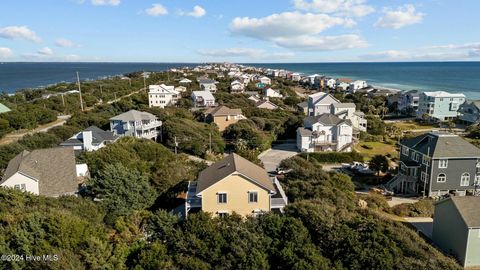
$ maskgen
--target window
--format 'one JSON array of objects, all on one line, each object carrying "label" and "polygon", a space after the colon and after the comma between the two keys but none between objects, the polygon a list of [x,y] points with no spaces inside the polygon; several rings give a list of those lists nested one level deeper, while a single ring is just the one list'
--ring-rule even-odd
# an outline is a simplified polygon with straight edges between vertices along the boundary
[{"label": "window", "polygon": [[228,212],[218,212],[218,216],[221,218],[225,218],[228,217]]},{"label": "window", "polygon": [[408,156],[409,152],[409,149],[407,147],[403,146],[402,149],[402,153],[406,156]]},{"label": "window", "polygon": [[421,172],[421,180],[422,182],[426,182],[428,178],[428,174],[424,173],[426,172]]},{"label": "window", "polygon": [[26,191],[26,184],[16,184],[15,186],[14,184],[14,189],[24,191]]},{"label": "window", "polygon": [[463,173],[461,177],[460,187],[461,186],[469,186],[470,180],[470,174],[468,173]]},{"label": "window", "polygon": [[223,203],[221,204],[227,203],[227,193],[218,193],[217,195],[217,199],[218,203]]},{"label": "window", "polygon": [[252,192],[249,192],[249,203],[257,203],[258,201],[258,192],[254,191],[250,191]]},{"label": "window", "polygon": [[448,160],[446,159],[443,159],[439,160],[439,163],[438,168],[447,168],[448,166]]},{"label": "window", "polygon": [[474,184],[475,185],[480,185],[480,175],[476,175],[475,177]]},{"label": "window", "polygon": [[437,176],[437,182],[444,183],[446,182],[446,174],[442,174],[444,173],[440,174]]},{"label": "window", "polygon": [[431,165],[430,164],[430,157],[426,156],[428,155],[423,155],[422,163],[427,166]]}]

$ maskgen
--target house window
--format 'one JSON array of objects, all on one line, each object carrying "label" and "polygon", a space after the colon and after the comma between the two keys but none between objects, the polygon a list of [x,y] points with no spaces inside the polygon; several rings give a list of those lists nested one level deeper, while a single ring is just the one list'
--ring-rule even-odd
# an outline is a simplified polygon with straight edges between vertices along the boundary
[{"label": "house window", "polygon": [[217,199],[218,203],[224,204],[227,203],[227,193],[218,193],[217,195]]},{"label": "house window", "polygon": [[223,218],[229,217],[228,216],[228,212],[218,212],[218,217]]},{"label": "house window", "polygon": [[461,186],[469,186],[470,180],[470,174],[468,173],[463,173],[461,177],[460,187]]},{"label": "house window", "polygon": [[249,192],[249,203],[257,203],[258,201],[258,192],[254,191],[250,191],[252,192]]},{"label": "house window", "polygon": [[446,159],[443,159],[439,160],[439,163],[438,168],[447,168],[448,166],[448,160]]},{"label": "house window", "polygon": [[409,149],[407,147],[403,146],[402,149],[402,153],[406,156],[408,156],[409,152]]},{"label": "house window", "polygon": [[444,173],[440,174],[437,176],[437,182],[441,183],[445,183],[446,181],[446,174],[442,174]]},{"label": "house window", "polygon": [[430,157],[426,156],[428,155],[423,155],[422,163],[427,166],[431,165],[430,164]]},{"label": "house window", "polygon": [[14,189],[24,191],[26,191],[26,184],[16,184],[15,186],[14,184]]},{"label": "house window", "polygon": [[478,186],[476,185],[480,185],[480,175],[476,175],[475,177],[474,184],[474,185]]}]

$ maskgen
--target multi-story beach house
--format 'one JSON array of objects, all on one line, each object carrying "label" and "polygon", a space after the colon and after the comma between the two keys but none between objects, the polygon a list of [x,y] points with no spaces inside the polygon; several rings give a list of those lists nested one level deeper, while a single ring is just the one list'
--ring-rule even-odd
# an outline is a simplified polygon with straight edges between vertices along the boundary
[{"label": "multi-story beach house", "polygon": [[117,136],[131,136],[137,138],[151,139],[156,140],[159,134],[162,123],[156,116],[150,113],[134,110],[129,111],[121,114],[114,117],[110,118],[110,130]]},{"label": "multi-story beach house", "polygon": [[226,106],[220,106],[208,109],[204,114],[206,123],[214,123],[219,127],[219,131],[223,131],[229,126],[236,123],[241,120],[247,119],[242,113],[241,109],[232,109]]},{"label": "multi-story beach house", "polygon": [[236,80],[232,82],[230,86],[230,92],[233,93],[243,93],[245,90],[245,84],[238,80]]},{"label": "multi-story beach house", "polygon": [[420,91],[416,90],[410,90],[412,91],[407,91],[399,94],[398,99],[397,106],[397,110],[401,113],[403,114],[415,116],[419,105]]},{"label": "multi-story beach house", "polygon": [[264,169],[240,156],[236,154],[231,154],[224,159],[213,164],[201,172],[196,182],[189,182],[185,207],[187,216],[190,211],[196,211],[200,210],[210,213],[215,217],[223,217],[235,213],[244,217],[253,216],[272,211],[282,211],[287,204],[288,200],[278,180],[274,177],[270,177]]},{"label": "multi-story beach house", "polygon": [[61,142],[60,146],[65,147],[73,147],[77,151],[95,151],[106,146],[108,144],[115,142],[119,137],[115,135],[110,131],[105,131],[95,126],[90,126],[84,130],[74,135],[62,143]]},{"label": "multi-story beach house", "polygon": [[419,99],[419,104],[416,116],[417,119],[427,119],[439,121],[447,121],[456,119],[458,115],[458,110],[460,105],[465,102],[466,99],[464,94],[458,93],[450,93],[442,91],[438,91],[434,92],[424,92],[420,94]]},{"label": "multi-story beach house", "polygon": [[215,93],[217,90],[217,85],[215,84],[219,83],[217,81],[206,78],[199,78],[198,81],[200,88],[203,91],[208,91],[212,93]]},{"label": "multi-story beach house", "polygon": [[51,197],[57,197],[65,195],[75,195],[82,183],[89,174],[87,164],[77,164],[75,158],[73,147],[60,147],[56,148],[41,149],[30,151],[24,151],[16,156],[9,162],[2,180],[0,180],[0,186],[5,187],[9,187],[39,195]]},{"label": "multi-story beach house", "polygon": [[400,167],[398,175],[386,184],[386,187],[398,193],[413,194],[423,194],[429,197],[435,197],[447,194],[465,195],[473,193],[480,183],[480,149],[465,140],[457,135],[436,131],[432,132],[415,137],[415,138],[403,140],[399,143],[401,148],[399,160]]},{"label": "multi-story beach house", "polygon": [[168,86],[164,84],[160,84],[162,85],[150,85],[149,88],[149,94],[148,92],[149,100],[149,107],[157,107],[164,108],[165,106],[174,105],[176,104],[177,100],[181,97],[179,92],[175,90],[175,86]]},{"label": "multi-story beach house", "polygon": [[303,152],[321,152],[325,151],[348,152],[352,151],[353,141],[353,129],[351,121],[348,119],[342,119],[333,114],[326,113],[319,115],[306,117],[304,120],[304,126],[297,129],[297,148]]},{"label": "multi-story beach house", "polygon": [[352,93],[356,93],[359,90],[368,87],[368,85],[366,81],[361,80],[358,80],[351,82],[348,88],[348,92],[354,94]]},{"label": "multi-story beach house", "polygon": [[461,266],[467,269],[476,269],[480,268],[480,202],[480,197],[469,196],[467,197],[451,197],[435,203],[434,219],[433,223],[432,238],[433,242],[442,250],[447,254],[455,256],[459,261]]},{"label": "multi-story beach house", "polygon": [[265,85],[270,85],[272,84],[272,80],[269,78],[265,76],[259,78],[259,82],[264,84]]},{"label": "multi-story beach house", "polygon": [[195,107],[212,107],[216,105],[215,100],[215,98],[210,91],[193,91],[191,96],[192,98],[193,103]]},{"label": "multi-story beach house", "polygon": [[466,101],[459,106],[458,115],[459,122],[466,125],[479,124],[480,122],[480,100],[475,100],[477,101]]}]

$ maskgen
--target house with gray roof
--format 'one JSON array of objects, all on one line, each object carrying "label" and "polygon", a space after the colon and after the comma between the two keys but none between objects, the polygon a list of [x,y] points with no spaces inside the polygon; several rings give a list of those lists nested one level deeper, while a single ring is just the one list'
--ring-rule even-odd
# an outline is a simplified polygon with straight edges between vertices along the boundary
[{"label": "house with gray roof", "polygon": [[90,126],[84,130],[74,135],[59,145],[65,147],[73,147],[77,151],[95,151],[101,148],[106,146],[107,144],[115,142],[119,137],[110,131],[105,131],[95,126]]},{"label": "house with gray roof", "polygon": [[459,116],[458,119],[460,123],[467,125],[479,124],[480,122],[480,100],[476,100],[474,101],[466,101],[460,105],[458,112]]},{"label": "house with gray roof", "polygon": [[480,149],[470,143],[457,135],[438,131],[434,131],[410,139],[402,140],[399,144],[401,148],[399,162],[400,166],[398,175],[387,183],[386,187],[398,193],[413,194],[423,194],[429,197],[436,197],[448,194],[463,195],[473,194],[480,183]]},{"label": "house with gray roof", "polygon": [[325,151],[348,152],[352,151],[353,141],[353,129],[351,120],[347,119],[343,119],[334,114],[327,113],[319,115],[305,117],[303,127],[297,128],[297,148],[303,152],[321,152]]},{"label": "house with gray roof", "polygon": [[76,164],[74,152],[72,147],[54,148],[33,150],[32,152],[24,151],[13,158],[9,163],[0,184],[3,187],[8,187],[40,195],[51,197],[56,197],[64,195],[73,195],[77,192],[85,177],[88,176],[88,167],[84,164]]},{"label": "house with gray roof", "polygon": [[202,91],[208,91],[212,93],[215,93],[217,90],[217,85],[216,85],[218,82],[214,80],[207,78],[198,78],[197,80]]},{"label": "house with gray roof", "polygon": [[480,197],[466,196],[468,197],[451,197],[436,203],[435,206],[432,237],[434,243],[447,254],[455,256],[464,268],[474,268],[476,269],[480,267]]},{"label": "house with gray roof", "polygon": [[397,107],[397,109],[400,113],[412,116],[415,116],[417,110],[419,105],[420,91],[416,90],[411,90],[405,92],[399,93]]},{"label": "house with gray roof", "polygon": [[131,136],[137,138],[153,139],[154,141],[158,137],[162,123],[156,116],[150,113],[134,110],[129,111],[121,114],[114,117],[110,118],[110,129],[115,136]]}]

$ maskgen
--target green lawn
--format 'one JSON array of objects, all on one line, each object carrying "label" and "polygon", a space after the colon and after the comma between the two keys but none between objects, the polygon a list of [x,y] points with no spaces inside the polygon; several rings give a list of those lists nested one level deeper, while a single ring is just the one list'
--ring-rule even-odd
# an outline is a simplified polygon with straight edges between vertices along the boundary
[{"label": "green lawn", "polygon": [[[381,142],[362,142],[361,140],[361,142],[356,145],[355,145],[354,149],[358,152],[364,156],[366,161],[370,160],[373,156],[378,155],[385,155],[390,154],[392,158],[393,157],[397,157],[398,155],[394,145]],[[365,146],[367,147],[362,147]]]},{"label": "green lawn", "polygon": [[408,121],[406,122],[398,122],[394,124],[395,126],[400,128],[403,130],[418,130],[429,129],[433,129],[437,127],[430,125],[426,124],[422,124],[414,121]]}]

